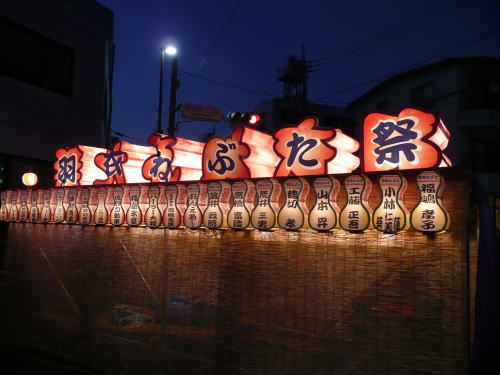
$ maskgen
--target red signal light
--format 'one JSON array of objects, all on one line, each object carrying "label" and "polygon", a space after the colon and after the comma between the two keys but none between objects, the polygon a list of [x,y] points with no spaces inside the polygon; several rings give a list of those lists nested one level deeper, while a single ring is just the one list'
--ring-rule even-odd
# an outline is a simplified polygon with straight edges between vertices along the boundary
[{"label": "red signal light", "polygon": [[252,114],[250,117],[249,121],[248,119],[249,124],[253,125],[257,124],[260,120],[261,118],[259,114]]}]

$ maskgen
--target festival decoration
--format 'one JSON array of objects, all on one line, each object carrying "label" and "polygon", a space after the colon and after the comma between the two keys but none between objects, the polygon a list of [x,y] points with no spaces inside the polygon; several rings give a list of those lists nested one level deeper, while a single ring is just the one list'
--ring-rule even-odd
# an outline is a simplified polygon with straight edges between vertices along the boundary
[{"label": "festival decoration", "polygon": [[72,187],[68,189],[68,206],[66,212],[66,220],[67,224],[76,224],[78,217],[78,211],[76,203],[78,194],[78,191],[76,187]]},{"label": "festival decoration", "polygon": [[157,185],[153,185],[148,188],[147,196],[148,195],[149,204],[144,216],[145,218],[145,225],[151,228],[156,228],[160,226],[162,221],[162,214],[158,206],[159,203],[160,189]]},{"label": "festival decoration", "polygon": [[56,182],[56,186],[78,186],[82,177],[82,173],[81,171],[83,164],[81,160],[83,156],[83,152],[79,146],[74,147],[69,147],[58,149],[56,152],[56,161],[54,164],[54,168],[56,171],[54,178]]},{"label": "festival decoration", "polygon": [[28,173],[24,173],[22,177],[22,181],[25,186],[31,187],[37,184],[38,180],[38,177],[35,173],[31,172],[26,172]]},{"label": "festival decoration", "polygon": [[[111,184],[115,183],[120,184],[126,183],[125,174],[123,168],[123,164],[127,162],[128,158],[127,153],[121,150],[122,146],[122,142],[120,141],[113,146],[113,148],[102,153],[97,154],[94,159],[95,165],[105,173],[106,177],[105,179],[96,179],[93,183],[94,185]],[[100,218],[96,219],[100,221]]]},{"label": "festival decoration", "polygon": [[401,111],[397,117],[379,113],[372,113],[365,117],[363,124],[363,161],[362,168],[364,172],[398,169],[433,168],[438,167],[451,166],[451,161],[444,155],[443,150],[447,147],[450,135],[449,131],[439,117],[413,108],[406,108]]},{"label": "festival decoration", "polygon": [[382,175],[379,180],[379,186],[381,195],[381,199],[380,203],[374,211],[373,216],[373,225],[375,229],[384,233],[395,233],[407,229],[408,225],[407,217],[408,215],[408,211],[404,205],[403,200],[407,185],[406,179],[402,176],[398,175]]},{"label": "festival decoration", "polygon": [[80,191],[81,207],[81,208],[79,212],[79,220],[80,224],[85,225],[89,225],[92,219],[92,215],[89,202],[90,202],[90,196],[91,192],[89,188],[85,187]]},{"label": "festival decoration", "polygon": [[113,226],[119,226],[123,224],[125,220],[125,215],[123,207],[122,208],[122,203],[124,191],[123,187],[119,186],[113,188],[112,193],[112,197],[113,205],[111,209],[111,222]]},{"label": "festival decoration", "polygon": [[347,200],[339,216],[340,227],[345,230],[353,232],[360,232],[370,228],[371,226],[371,209],[368,203],[368,198],[372,187],[370,179],[364,175],[351,175],[345,179],[344,186],[347,196]]},{"label": "festival decoration", "polygon": [[12,191],[10,197],[11,206],[9,211],[10,213],[9,221],[14,222],[16,222],[18,219],[18,210],[17,203],[18,195],[18,191]]},{"label": "festival decoration", "polygon": [[183,220],[185,226],[190,229],[196,229],[200,227],[202,223],[203,217],[203,213],[199,206],[199,202],[201,193],[200,184],[195,183],[187,185],[187,195],[188,199],[187,203],[187,207],[184,213]]},{"label": "festival decoration", "polygon": [[7,221],[9,217],[9,212],[7,206],[7,191],[1,191],[0,194],[0,221]]},{"label": "festival decoration", "polygon": [[449,216],[441,201],[445,183],[443,178],[439,173],[431,171],[427,171],[420,173],[417,177],[417,185],[420,196],[419,202],[412,211],[410,217],[411,226],[416,230],[425,233],[431,234],[441,232],[447,230],[450,224]]},{"label": "festival decoration", "polygon": [[55,189],[55,191],[56,205],[54,210],[53,219],[55,223],[62,223],[65,219],[65,211],[63,203],[64,203],[65,191],[62,187]]},{"label": "festival decoration", "polygon": [[95,224],[98,225],[105,225],[108,221],[108,212],[106,208],[106,205],[107,191],[106,187],[99,187],[97,190],[97,206],[95,210],[93,215]]},{"label": "festival decoration", "polygon": [[249,168],[252,178],[261,178],[272,177],[277,166],[281,159],[279,157],[274,151],[273,147],[274,143],[274,139],[272,135],[262,132],[250,127],[245,127],[241,141],[248,146],[250,150],[250,154],[244,161],[245,165]]},{"label": "festival decoration", "polygon": [[52,189],[48,189],[43,191],[43,206],[41,212],[41,222],[44,223],[48,223],[51,221],[52,215],[51,203],[52,199],[53,191]]},{"label": "festival decoration", "polygon": [[28,198],[28,190],[24,190],[26,189],[20,191],[18,195],[20,198],[21,203],[20,205],[19,212],[18,217],[19,215],[19,221],[22,222],[26,222],[28,217],[28,208],[27,204]]},{"label": "festival decoration", "polygon": [[229,201],[231,188],[228,182],[210,182],[207,187],[208,199],[208,206],[204,212],[203,217],[203,224],[209,229],[219,229],[227,224],[226,220],[229,209]]},{"label": "festival decoration", "polygon": [[29,200],[31,204],[30,205],[28,222],[35,223],[38,221],[38,216],[39,212],[38,207],[39,192],[36,190],[32,190],[30,194],[30,196]]},{"label": "festival decoration", "polygon": [[142,221],[142,212],[139,206],[140,199],[141,193],[141,188],[136,185],[130,187],[129,194],[130,205],[128,209],[126,214],[126,218],[127,224],[131,226],[135,226],[139,225]]},{"label": "festival decoration", "polygon": [[282,189],[281,184],[275,179],[258,180],[255,187],[256,191],[257,199],[256,205],[251,214],[251,223],[254,228],[260,230],[271,230],[276,224],[277,218],[277,214],[279,211],[279,200]]},{"label": "festival decoration", "polygon": [[156,153],[145,160],[142,167],[142,174],[145,179],[151,182],[156,182],[179,181],[181,174],[181,167],[174,168],[172,164],[174,157],[174,152],[172,148],[176,142],[176,138],[169,136],[161,136],[157,134],[153,134],[147,142],[155,146]]},{"label": "festival decoration", "polygon": [[232,205],[227,217],[228,226],[232,229],[237,230],[241,230],[247,228],[250,223],[250,213],[254,207],[255,187],[254,183],[249,180],[245,180],[232,183],[231,187],[232,201]]},{"label": "festival decoration", "polygon": [[316,198],[316,202],[311,211],[308,218],[310,228],[319,231],[328,231],[333,229],[337,226],[339,213],[339,209],[336,202],[337,195],[340,189],[340,184],[338,180],[331,176],[326,176],[324,177],[319,177],[314,179],[313,186]]},{"label": "festival decoration", "polygon": [[171,229],[178,228],[181,224],[181,214],[177,206],[177,198],[179,194],[179,190],[177,185],[173,184],[167,186],[165,191],[166,195],[166,203],[167,203],[163,218],[163,222],[166,228]]},{"label": "festival decoration", "polygon": [[249,156],[250,150],[248,146],[242,142],[244,127],[236,127],[229,138],[214,137],[210,138],[203,148],[202,171],[202,180],[225,179],[232,179],[247,178],[251,177],[250,171],[245,163],[244,159]]},{"label": "festival decoration", "polygon": [[304,227],[307,223],[308,210],[306,204],[306,199],[310,189],[309,183],[303,178],[291,178],[284,181],[283,186],[285,194],[286,202],[279,212],[278,217],[278,225],[282,228],[288,230],[298,230]]}]

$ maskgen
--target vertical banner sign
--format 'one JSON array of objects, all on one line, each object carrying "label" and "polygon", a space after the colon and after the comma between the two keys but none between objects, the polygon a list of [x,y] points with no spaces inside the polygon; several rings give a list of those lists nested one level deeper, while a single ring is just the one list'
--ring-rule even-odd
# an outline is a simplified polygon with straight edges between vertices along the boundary
[{"label": "vertical banner sign", "polygon": [[233,131],[230,137],[226,138],[214,137],[210,138],[204,147],[202,162],[202,180],[227,179],[232,179],[247,178],[251,177],[250,171],[244,160],[250,155],[250,148],[242,140],[244,129],[243,127],[236,127]]},{"label": "vertical banner sign", "polygon": [[27,202],[28,204],[28,190],[22,190],[20,194],[21,203],[19,213],[19,221],[22,222],[26,222],[28,219],[28,214],[29,212]]},{"label": "vertical banner sign", "polygon": [[135,226],[139,225],[142,221],[142,214],[141,210],[139,206],[141,191],[140,186],[135,185],[130,187],[129,195],[130,199],[130,205],[126,215],[127,224],[130,226]]},{"label": "vertical banner sign", "polygon": [[111,215],[112,215],[111,219],[112,225],[116,226],[120,226],[124,223],[125,217],[124,211],[122,205],[124,190],[122,186],[118,186],[113,188],[112,197],[113,201],[113,205],[111,211]]},{"label": "vertical banner sign", "polygon": [[319,231],[329,231],[337,226],[339,211],[336,201],[337,195],[340,188],[340,184],[338,180],[331,176],[314,178],[313,187],[315,192],[316,202],[309,215],[309,226],[313,229]]},{"label": "vertical banner sign", "polygon": [[226,225],[226,221],[228,210],[228,206],[230,194],[230,185],[225,182],[213,182],[208,184],[207,190],[208,196],[208,206],[203,215],[203,224],[210,229],[219,229]]},{"label": "vertical banner sign", "polygon": [[440,174],[430,171],[421,172],[417,177],[417,185],[420,195],[420,199],[418,205],[411,211],[410,222],[412,227],[418,231],[431,234],[447,230],[450,224],[449,216],[441,201],[444,187],[444,179]]},{"label": "vertical banner sign", "polygon": [[36,223],[38,220],[38,206],[37,208],[39,192],[37,190],[33,190],[30,195],[31,206],[30,207],[30,214],[29,221],[32,223]]},{"label": "vertical banner sign", "polygon": [[156,185],[149,186],[148,193],[147,192],[149,202],[148,207],[145,213],[145,225],[151,228],[155,228],[159,227],[161,223],[162,215],[160,210],[158,206],[160,193],[160,188]]},{"label": "vertical banner sign", "polygon": [[68,191],[68,207],[66,211],[66,220],[67,224],[74,224],[77,222],[78,214],[78,210],[76,204],[78,193],[78,189],[74,187],[70,187]]},{"label": "vertical banner sign", "polygon": [[281,228],[288,230],[298,230],[304,227],[306,223],[306,215],[309,213],[306,205],[306,199],[310,189],[308,182],[302,178],[291,178],[286,180],[283,185],[284,187],[286,201],[284,205],[281,209],[278,215],[278,223]]},{"label": "vertical banner sign", "polygon": [[85,225],[89,225],[91,221],[92,217],[90,208],[89,204],[90,198],[90,189],[86,187],[85,187],[81,189],[80,195],[82,203],[79,215],[79,218],[80,224]]},{"label": "vertical banner sign", "polygon": [[256,187],[257,203],[252,212],[251,219],[252,226],[256,229],[261,230],[271,230],[276,224],[276,220],[279,209],[279,198],[282,190],[281,185],[276,179],[257,180]]},{"label": "vertical banner sign", "polygon": [[360,232],[370,228],[371,226],[371,210],[368,202],[368,198],[371,191],[371,182],[365,175],[351,175],[345,179],[344,185],[347,196],[347,201],[340,214],[340,225],[342,229],[353,232]]},{"label": "vertical banner sign", "polygon": [[16,222],[18,218],[18,210],[17,203],[18,195],[18,191],[12,191],[11,196],[11,202],[10,217],[10,221],[12,222]]},{"label": "vertical banner sign", "polygon": [[451,166],[451,161],[444,155],[443,150],[447,147],[450,134],[443,122],[437,116],[411,108],[406,108],[401,111],[397,117],[379,113],[372,113],[366,116],[363,123],[363,161],[362,168],[363,172],[376,171],[383,171],[397,169],[433,168],[443,166]]},{"label": "vertical banner sign", "polygon": [[407,185],[406,179],[402,176],[396,175],[382,175],[379,180],[379,185],[381,196],[381,202],[374,211],[373,216],[373,225],[376,230],[386,233],[396,233],[401,231],[407,229],[408,225],[407,216],[408,218],[408,212],[403,202],[404,195]]},{"label": "vertical banner sign", "polygon": [[168,185],[166,188],[166,201],[167,205],[164,214],[163,221],[166,228],[170,229],[174,229],[179,227],[181,223],[181,215],[177,205],[178,187],[175,185]]},{"label": "vertical banner sign", "polygon": [[184,213],[187,207],[187,202],[188,198],[187,193],[187,189],[186,185],[182,184],[176,184],[177,190],[177,207],[181,215],[180,218],[180,224],[182,224],[183,217],[183,213]]},{"label": "vertical banner sign", "polygon": [[0,200],[1,204],[0,209],[0,221],[7,221],[9,212],[8,213],[7,204],[7,191],[3,191],[1,192],[0,193]]},{"label": "vertical banner sign", "polygon": [[231,191],[233,200],[231,209],[228,214],[228,225],[231,229],[240,230],[247,228],[250,223],[250,212],[253,207],[248,207],[248,195],[255,195],[255,188],[253,182],[248,180],[234,182],[231,186]]},{"label": "vertical banner sign", "polygon": [[107,190],[106,187],[99,187],[97,190],[97,208],[95,209],[94,218],[94,223],[97,225],[104,225],[107,223],[108,219],[108,213],[106,207]]},{"label": "vertical banner sign", "polygon": [[203,216],[202,212],[199,207],[198,203],[200,195],[200,185],[196,183],[187,185],[187,195],[188,199],[186,211],[185,211],[183,220],[186,227],[190,229],[196,229],[200,227],[202,223]]},{"label": "vertical banner sign", "polygon": [[52,191],[53,190],[49,189],[43,191],[43,206],[41,212],[41,219],[42,223],[49,223],[51,219],[51,207]]},{"label": "vertical banner sign", "polygon": [[56,189],[55,194],[56,199],[56,203],[54,211],[54,222],[59,224],[63,222],[65,218],[64,200],[65,192],[64,188],[61,187]]}]

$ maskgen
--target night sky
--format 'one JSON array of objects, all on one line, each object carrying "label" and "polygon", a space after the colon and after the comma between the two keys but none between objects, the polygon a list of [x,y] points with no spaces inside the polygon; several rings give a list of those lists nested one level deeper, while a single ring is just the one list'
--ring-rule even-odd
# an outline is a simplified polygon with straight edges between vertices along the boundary
[{"label": "night sky", "polygon": [[[496,0],[355,1],[253,0],[185,0],[181,1],[143,0],[99,0],[102,4],[114,11],[116,52],[114,75],[112,129],[144,141],[155,129],[158,101],[160,47],[170,43],[178,46],[179,70],[190,72],[215,80],[264,93],[260,94],[250,93],[191,77],[181,73],[178,103],[187,102],[221,107],[224,114],[231,111],[251,111],[261,99],[281,96],[281,84],[276,80],[278,68],[285,63],[290,54],[300,55],[300,44],[305,42],[306,60],[316,60],[328,56],[309,78],[309,97],[311,101],[341,91],[345,92],[323,98],[321,103],[343,106],[383,80],[381,79],[353,90],[345,90],[357,85],[448,57],[463,56],[491,56],[500,58],[500,1]],[[180,125],[178,136],[198,140],[202,134],[212,129],[212,123],[193,122]],[[165,64],[163,129],[167,127],[170,69],[170,59]],[[227,121],[216,124],[216,134],[228,135]],[[134,143],[140,143],[130,138],[123,138]]]}]

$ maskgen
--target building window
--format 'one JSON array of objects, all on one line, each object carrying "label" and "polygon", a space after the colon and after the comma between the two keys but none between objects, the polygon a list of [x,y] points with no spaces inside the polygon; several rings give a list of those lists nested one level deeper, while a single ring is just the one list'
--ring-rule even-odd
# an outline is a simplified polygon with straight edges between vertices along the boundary
[{"label": "building window", "polygon": [[2,57],[0,61],[0,74],[8,76],[68,96],[72,95],[74,60],[74,51],[70,48],[66,47],[35,32],[0,17],[0,44],[2,48]]},{"label": "building window", "polygon": [[493,133],[491,139],[477,139],[472,139],[472,145],[471,149],[472,153],[471,164],[473,170],[477,172],[481,172],[500,173],[500,163],[498,163],[498,150],[500,146],[500,140],[495,139],[495,135]]},{"label": "building window", "polygon": [[433,81],[416,87],[411,90],[411,101],[413,105],[419,106],[425,108],[435,107],[435,82]]}]

